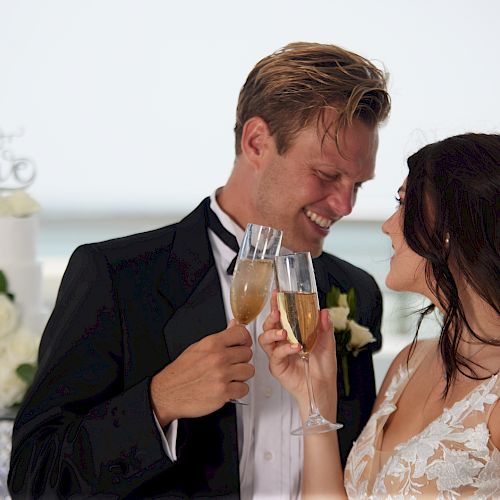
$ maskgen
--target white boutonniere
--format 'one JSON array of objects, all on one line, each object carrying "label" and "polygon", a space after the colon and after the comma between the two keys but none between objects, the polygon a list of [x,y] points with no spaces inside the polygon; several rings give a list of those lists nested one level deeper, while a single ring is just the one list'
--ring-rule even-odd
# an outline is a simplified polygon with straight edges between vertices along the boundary
[{"label": "white boutonniere", "polygon": [[348,359],[350,355],[357,356],[362,349],[368,344],[376,341],[369,329],[357,323],[353,318],[356,312],[356,298],[354,289],[350,288],[347,294],[341,293],[339,288],[332,287],[331,291],[327,294],[326,303],[333,326],[337,349],[341,361],[345,392],[347,397],[350,393],[349,370]]}]

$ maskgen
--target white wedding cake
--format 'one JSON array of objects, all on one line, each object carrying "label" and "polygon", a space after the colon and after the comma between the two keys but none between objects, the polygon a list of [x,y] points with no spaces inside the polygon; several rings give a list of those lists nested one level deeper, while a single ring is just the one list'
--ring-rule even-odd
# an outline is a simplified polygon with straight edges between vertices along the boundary
[{"label": "white wedding cake", "polygon": [[[14,301],[19,310],[23,325],[35,334],[41,334],[47,320],[47,312],[42,300],[42,265],[37,259],[37,243],[39,228],[39,218],[37,213],[21,217],[10,215],[4,215],[0,213],[0,269],[6,276],[9,290],[14,296]],[[19,192],[12,196],[19,197]]]},{"label": "white wedding cake", "polygon": [[45,326],[47,318],[47,312],[42,300],[42,265],[37,259],[37,244],[39,229],[39,217],[37,213],[32,213],[39,208],[32,198],[22,191],[19,191],[9,195],[0,195],[2,206],[10,206],[11,210],[0,210],[0,268],[7,278],[9,291],[14,295],[14,301],[19,310],[23,325],[35,334],[40,334]]}]

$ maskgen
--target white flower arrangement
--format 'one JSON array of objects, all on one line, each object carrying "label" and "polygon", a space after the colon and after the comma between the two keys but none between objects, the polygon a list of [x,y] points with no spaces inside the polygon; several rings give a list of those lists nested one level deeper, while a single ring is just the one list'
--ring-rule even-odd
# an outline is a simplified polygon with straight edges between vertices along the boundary
[{"label": "white flower arrangement", "polygon": [[40,337],[31,333],[21,326],[20,315],[14,301],[14,297],[8,290],[5,274],[0,270],[0,408],[9,408],[21,403],[25,393],[32,381],[35,371]]},{"label": "white flower arrangement", "polygon": [[0,194],[0,216],[7,217],[7,216],[20,217],[28,217],[40,211],[41,207],[29,194],[22,190],[15,190],[6,194]]},{"label": "white flower arrangement", "polygon": [[353,318],[356,311],[356,302],[355,291],[351,288],[347,294],[339,292],[341,290],[333,286],[331,290],[327,295],[326,301],[335,336],[337,351],[341,359],[345,393],[347,397],[350,392],[349,370],[348,359],[349,355],[357,356],[368,344],[376,341],[369,329],[357,323]]}]

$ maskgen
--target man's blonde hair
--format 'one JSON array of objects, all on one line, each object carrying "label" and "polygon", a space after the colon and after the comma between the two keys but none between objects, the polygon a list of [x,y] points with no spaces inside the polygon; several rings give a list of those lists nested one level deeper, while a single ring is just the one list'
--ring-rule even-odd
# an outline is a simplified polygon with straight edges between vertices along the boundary
[{"label": "man's blonde hair", "polygon": [[[241,153],[241,139],[243,127],[246,121],[255,116],[259,116],[267,122],[271,133],[275,138],[279,155],[285,153],[290,146],[296,134],[315,121],[318,127],[322,125],[324,134],[323,139],[327,136],[333,137],[338,147],[339,141],[339,132],[352,123],[355,118],[371,126],[376,126],[386,119],[390,110],[390,99],[387,89],[387,74],[363,57],[334,45],[314,43],[297,42],[289,44],[258,62],[252,70],[240,92],[237,108],[235,130],[236,154]],[[334,122],[329,121],[327,110],[335,109],[337,114]]]}]

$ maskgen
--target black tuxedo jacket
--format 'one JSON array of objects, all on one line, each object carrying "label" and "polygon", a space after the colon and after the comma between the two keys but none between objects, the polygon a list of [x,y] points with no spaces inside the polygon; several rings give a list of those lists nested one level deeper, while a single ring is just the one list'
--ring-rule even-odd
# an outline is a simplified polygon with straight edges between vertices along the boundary
[{"label": "black tuxedo jacket", "polygon": [[[95,497],[118,498],[239,497],[239,470],[235,407],[230,403],[206,417],[179,420],[176,463],[171,462],[164,452],[151,408],[149,389],[151,377],[174,360],[190,345],[207,335],[224,330],[227,325],[218,277],[207,231],[207,199],[181,222],[157,230],[77,248],[71,257],[62,281],[55,306],[41,341],[38,372],[18,414],[14,427],[9,486],[13,498]],[[380,347],[381,295],[374,281],[367,273],[331,255],[324,254],[314,261],[321,302],[333,283],[345,290],[352,286],[357,290],[359,323],[369,327],[379,340],[371,349]],[[371,353],[367,350],[352,360],[350,368],[351,394],[349,400],[343,396],[343,383],[339,378],[339,421],[345,424],[339,434],[343,460],[368,417],[375,397],[375,387]]]}]

